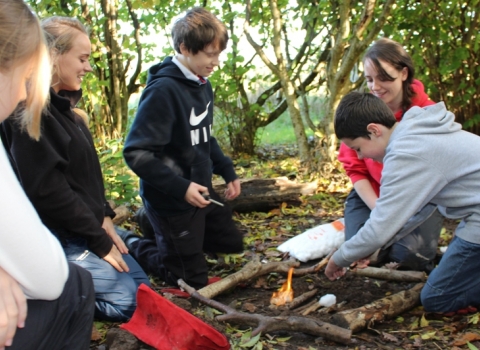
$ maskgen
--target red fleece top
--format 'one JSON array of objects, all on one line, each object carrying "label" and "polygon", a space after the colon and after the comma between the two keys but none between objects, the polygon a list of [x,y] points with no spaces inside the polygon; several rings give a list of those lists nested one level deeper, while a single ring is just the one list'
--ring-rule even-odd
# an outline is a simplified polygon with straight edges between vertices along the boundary
[{"label": "red fleece top", "polygon": [[[359,159],[356,152],[341,142],[338,159],[342,163],[345,170],[350,179],[354,183],[362,179],[368,179],[378,197],[379,195],[380,183],[383,164],[370,159]],[[415,79],[411,85],[415,94],[412,98],[412,103],[410,108],[414,106],[424,107],[434,104],[434,102],[430,100],[424,89],[424,85],[419,81]],[[395,115],[396,119],[400,122],[404,112],[400,110]]]}]

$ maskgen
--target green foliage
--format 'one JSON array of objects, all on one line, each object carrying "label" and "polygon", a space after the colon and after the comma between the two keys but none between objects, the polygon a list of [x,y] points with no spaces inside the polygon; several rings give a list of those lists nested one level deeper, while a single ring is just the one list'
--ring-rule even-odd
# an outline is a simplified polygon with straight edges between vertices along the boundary
[{"label": "green foliage", "polygon": [[102,168],[106,193],[106,198],[113,200],[118,204],[123,203],[128,203],[137,205],[141,205],[141,200],[138,194],[138,178],[126,165],[123,158],[123,138],[108,140],[104,148],[97,148],[97,152],[99,156],[100,163]]},{"label": "green foliage", "polygon": [[444,101],[448,109],[455,113],[457,121],[472,132],[480,134],[480,107],[477,102],[480,97],[480,39],[478,28],[480,23],[478,9],[480,4],[480,0],[454,1],[437,0],[431,1],[424,0],[411,3],[407,6],[399,6],[393,17],[392,25],[386,34],[403,44],[411,55],[414,61],[418,78],[423,82],[432,99],[436,101]]}]

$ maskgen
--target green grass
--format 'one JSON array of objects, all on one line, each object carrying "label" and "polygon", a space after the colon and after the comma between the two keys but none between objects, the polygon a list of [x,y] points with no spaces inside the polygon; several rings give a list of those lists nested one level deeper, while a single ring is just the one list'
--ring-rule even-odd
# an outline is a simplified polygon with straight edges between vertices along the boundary
[{"label": "green grass", "polygon": [[[292,123],[290,117],[288,113],[283,113],[278,119],[263,128],[259,129],[258,133],[259,139],[259,145],[274,144],[295,144],[296,140]],[[313,135],[313,131],[305,125],[307,137]]]}]

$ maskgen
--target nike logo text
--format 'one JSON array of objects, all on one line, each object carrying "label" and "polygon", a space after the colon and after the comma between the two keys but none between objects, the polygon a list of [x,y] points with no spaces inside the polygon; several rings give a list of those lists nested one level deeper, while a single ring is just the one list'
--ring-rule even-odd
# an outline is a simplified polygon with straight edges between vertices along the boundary
[{"label": "nike logo text", "polygon": [[210,104],[210,102],[209,102],[206,107],[206,109],[204,112],[197,116],[195,114],[194,108],[192,107],[191,113],[189,121],[191,125],[191,126],[195,126],[199,125],[206,116],[207,116],[208,112],[208,108]]}]

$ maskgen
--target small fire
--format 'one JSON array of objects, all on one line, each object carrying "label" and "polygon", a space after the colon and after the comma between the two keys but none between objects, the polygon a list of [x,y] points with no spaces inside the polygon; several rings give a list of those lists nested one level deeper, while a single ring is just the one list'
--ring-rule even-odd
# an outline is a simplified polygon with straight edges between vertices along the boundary
[{"label": "small fire", "polygon": [[287,280],[277,292],[274,292],[271,298],[270,303],[276,305],[276,306],[280,306],[292,301],[294,297],[294,293],[292,288],[291,287],[291,281],[294,268],[292,266],[289,270]]}]

